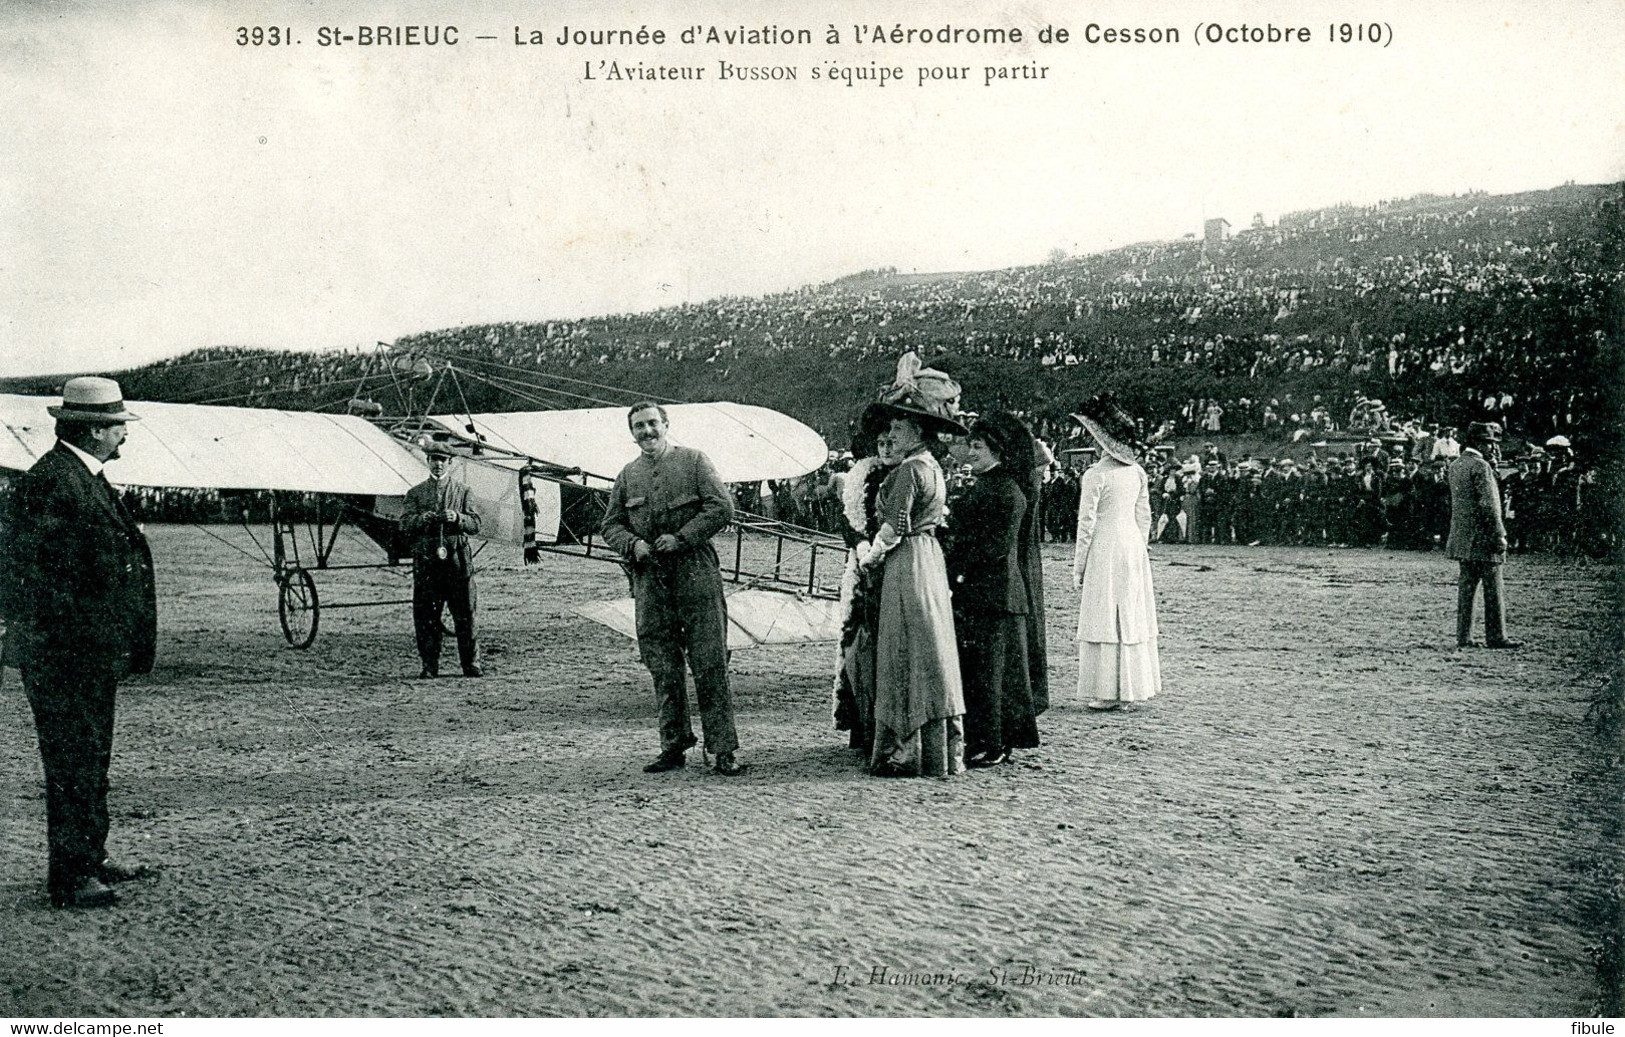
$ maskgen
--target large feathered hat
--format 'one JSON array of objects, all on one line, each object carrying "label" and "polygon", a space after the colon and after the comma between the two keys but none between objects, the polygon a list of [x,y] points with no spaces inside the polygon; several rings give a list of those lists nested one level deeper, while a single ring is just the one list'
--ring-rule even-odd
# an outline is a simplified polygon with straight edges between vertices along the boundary
[{"label": "large feathered hat", "polygon": [[960,386],[944,372],[922,366],[919,356],[911,350],[899,360],[893,383],[881,391],[879,402],[866,413],[880,413],[892,417],[908,418],[919,423],[922,429],[942,433],[965,435],[968,429],[958,419],[958,403],[961,391]]},{"label": "large feathered hat", "polygon": [[1086,429],[1105,453],[1126,464],[1138,464],[1139,431],[1136,422],[1118,403],[1114,394],[1108,392],[1099,394],[1085,401],[1072,417]]}]

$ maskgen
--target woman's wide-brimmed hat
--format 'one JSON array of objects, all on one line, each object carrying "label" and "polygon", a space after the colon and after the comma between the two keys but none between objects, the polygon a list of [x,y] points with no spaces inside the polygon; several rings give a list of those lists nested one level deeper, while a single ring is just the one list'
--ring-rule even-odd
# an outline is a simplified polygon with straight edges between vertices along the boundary
[{"label": "woman's wide-brimmed hat", "polygon": [[103,377],[83,376],[68,380],[63,389],[63,403],[59,406],[48,406],[47,411],[54,418],[65,421],[96,424],[115,424],[141,420],[126,409],[119,384],[115,380]]},{"label": "woman's wide-brimmed hat", "polygon": [[1119,405],[1113,393],[1101,393],[1085,401],[1072,416],[1087,430],[1105,453],[1125,464],[1137,464],[1139,435],[1135,420]]},{"label": "woman's wide-brimmed hat", "polygon": [[1002,462],[1017,470],[1024,471],[1036,464],[1037,446],[1032,433],[1020,419],[1008,411],[994,410],[983,414],[970,424],[970,438],[980,439],[996,451]]},{"label": "woman's wide-brimmed hat", "polygon": [[916,421],[924,431],[962,435],[968,431],[958,416],[960,386],[943,372],[923,367],[917,354],[910,350],[899,360],[894,382],[881,392],[879,401],[864,413],[866,418],[877,408],[879,413],[891,418],[901,417]]}]

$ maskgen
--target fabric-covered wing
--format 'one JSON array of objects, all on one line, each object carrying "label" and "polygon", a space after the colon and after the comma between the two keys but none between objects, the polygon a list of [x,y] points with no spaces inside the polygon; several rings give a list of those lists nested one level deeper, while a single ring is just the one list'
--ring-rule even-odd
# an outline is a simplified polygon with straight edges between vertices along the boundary
[{"label": "fabric-covered wing", "polygon": [[[666,405],[672,443],[702,450],[710,457],[725,482],[742,482],[795,477],[817,469],[827,461],[827,448],[821,436],[803,423],[771,409],[728,402]],[[628,431],[626,408],[596,408],[577,410],[473,414],[472,423],[492,446],[520,453],[541,461],[611,479],[640,452]],[[459,435],[466,435],[467,417],[444,415],[430,419]]]},{"label": "fabric-covered wing", "polygon": [[[740,650],[767,644],[793,644],[837,641],[841,630],[840,603],[834,600],[808,599],[777,591],[742,590],[728,595],[728,650]],[[606,626],[632,639],[636,639],[635,600],[630,597],[582,604],[573,609],[578,615]]]},{"label": "fabric-covered wing", "polygon": [[[355,416],[245,408],[131,401],[127,407],[142,420],[128,424],[129,436],[118,459],[107,464],[108,479],[116,484],[207,489],[261,489],[360,495],[401,495],[429,474],[420,457],[365,420]],[[45,408],[60,402],[57,398],[0,394],[0,468],[26,470],[55,444],[54,421]]]},{"label": "fabric-covered wing", "polygon": [[[524,545],[524,521],[519,471],[522,462],[480,460],[461,456],[451,461],[447,478],[468,487],[472,506],[481,518],[480,538],[514,546]],[[533,483],[536,504],[535,529],[539,543],[549,544],[557,542],[561,508],[560,488],[556,483],[539,479]]]}]

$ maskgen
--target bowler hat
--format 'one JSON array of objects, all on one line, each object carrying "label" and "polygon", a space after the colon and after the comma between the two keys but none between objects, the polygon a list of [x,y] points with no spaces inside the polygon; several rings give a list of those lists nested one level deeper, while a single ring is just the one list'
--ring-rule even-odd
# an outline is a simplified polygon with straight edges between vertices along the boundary
[{"label": "bowler hat", "polygon": [[62,406],[47,406],[48,413],[59,420],[84,423],[115,424],[139,420],[139,417],[126,410],[120,387],[115,380],[97,376],[84,376],[71,379],[64,385]]},{"label": "bowler hat", "polygon": [[1501,431],[1498,423],[1490,422],[1470,422],[1467,428],[1465,438],[1472,442],[1501,442]]}]

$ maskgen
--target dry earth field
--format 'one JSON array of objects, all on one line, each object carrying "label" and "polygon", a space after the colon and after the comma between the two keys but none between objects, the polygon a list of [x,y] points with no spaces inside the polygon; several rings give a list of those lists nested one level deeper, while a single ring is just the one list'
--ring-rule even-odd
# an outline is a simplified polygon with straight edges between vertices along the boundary
[{"label": "dry earth field", "polygon": [[[162,880],[129,886],[113,912],[53,912],[44,905],[44,806],[31,720],[12,671],[0,696],[0,911],[0,1016],[607,1015],[1582,1015],[1598,1004],[1603,899],[1621,856],[1618,778],[1587,711],[1611,669],[1614,569],[1516,557],[1507,566],[1512,628],[1529,643],[1519,654],[1453,649],[1454,566],[1439,555],[1312,549],[1154,548],[1166,695],[1133,713],[1092,715],[1075,703],[1067,549],[1046,548],[1056,706],[1040,719],[1045,744],[1009,766],[944,782],[869,779],[829,723],[831,646],[759,649],[734,656],[735,696],[750,774],[731,782],[697,767],[658,777],[639,772],[655,750],[652,694],[631,642],[572,615],[571,604],[624,591],[619,571],[601,563],[549,557],[540,572],[492,567],[481,578],[487,678],[419,681],[405,607],[326,612],[315,647],[299,652],[281,644],[268,574],[196,529],[152,526],[162,596],[159,668],[122,689],[111,795],[114,853],[164,866]],[[395,574],[340,573],[321,583],[328,599],[408,592]]]}]

